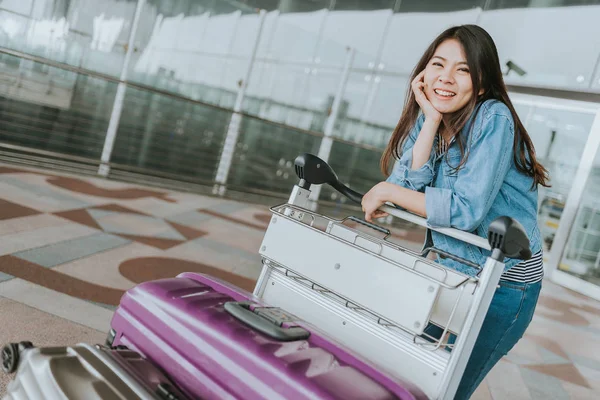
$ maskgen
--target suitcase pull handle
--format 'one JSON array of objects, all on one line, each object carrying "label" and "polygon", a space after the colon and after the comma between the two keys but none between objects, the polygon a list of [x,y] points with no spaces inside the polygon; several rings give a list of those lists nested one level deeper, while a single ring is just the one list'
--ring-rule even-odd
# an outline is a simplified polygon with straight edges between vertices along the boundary
[{"label": "suitcase pull handle", "polygon": [[275,318],[266,313],[261,312],[261,310],[270,310],[267,308],[258,308],[252,311],[250,308],[251,303],[239,302],[227,302],[223,305],[226,311],[235,318],[248,325],[254,329],[276,340],[286,342],[302,340],[306,340],[310,336],[310,332],[300,327],[294,327],[284,328],[281,326],[286,319]]}]

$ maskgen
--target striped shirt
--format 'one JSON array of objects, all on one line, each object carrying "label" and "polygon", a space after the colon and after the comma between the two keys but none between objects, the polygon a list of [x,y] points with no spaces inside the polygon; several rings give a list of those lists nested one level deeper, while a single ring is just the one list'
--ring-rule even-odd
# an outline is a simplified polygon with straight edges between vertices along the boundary
[{"label": "striped shirt", "polygon": [[440,155],[445,154],[449,147],[449,146],[453,144],[455,139],[453,136],[450,141],[451,142],[446,142],[446,141],[441,134],[438,134],[438,146],[436,150],[436,155],[438,156],[442,156]]},{"label": "striped shirt", "polygon": [[504,281],[507,281],[523,283],[534,283],[542,280],[544,275],[544,271],[542,251],[539,251],[528,260],[523,261],[503,273],[500,279]]},{"label": "striped shirt", "polygon": [[[500,279],[506,281],[525,283],[534,283],[542,280],[544,275],[543,259],[541,250],[539,251],[528,260],[520,263],[503,273]],[[446,153],[448,149],[454,142],[454,137],[447,143],[443,136],[438,134],[438,146],[436,150],[436,155],[440,156]]]}]

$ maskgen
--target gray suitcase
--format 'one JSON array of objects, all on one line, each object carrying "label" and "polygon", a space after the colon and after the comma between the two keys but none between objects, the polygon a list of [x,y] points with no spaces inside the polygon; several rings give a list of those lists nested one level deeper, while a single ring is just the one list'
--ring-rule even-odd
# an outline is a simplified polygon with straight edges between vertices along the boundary
[{"label": "gray suitcase", "polygon": [[125,349],[112,349],[98,345],[79,344],[69,347],[57,347],[35,348],[28,341],[17,344],[7,344],[2,350],[2,366],[5,372],[10,373],[16,370],[15,378],[9,383],[3,400],[49,400],[78,399],[93,400],[122,399],[183,400],[184,396],[174,388],[163,373],[136,352]]}]

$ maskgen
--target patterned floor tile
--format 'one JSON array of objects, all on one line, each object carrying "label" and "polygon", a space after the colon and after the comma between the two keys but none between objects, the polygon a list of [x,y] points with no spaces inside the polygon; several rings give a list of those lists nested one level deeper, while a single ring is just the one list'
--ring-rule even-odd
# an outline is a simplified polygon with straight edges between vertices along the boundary
[{"label": "patterned floor tile", "polygon": [[18,188],[28,195],[28,197],[32,197],[43,200],[48,206],[52,206],[59,207],[64,209],[79,208],[91,206],[92,204],[84,202],[69,195],[59,192],[48,186],[30,183],[16,177],[6,176],[0,176],[0,182],[7,184],[14,188]]},{"label": "patterned floor tile", "polygon": [[5,235],[11,235],[20,232],[33,231],[37,229],[52,226],[63,225],[66,223],[65,219],[49,214],[38,214],[35,215],[0,221],[0,236]]},{"label": "patterned floor tile", "polygon": [[95,217],[94,210],[90,210],[90,213],[105,232],[129,235],[154,237],[159,238],[177,240],[182,241],[186,239],[170,225],[162,219],[154,217],[122,213],[113,213],[110,215],[105,215],[100,218]]},{"label": "patterned floor tile", "polygon": [[13,276],[2,272],[0,272],[0,283],[14,278]]},{"label": "patterned floor tile", "polygon": [[572,362],[578,365],[593,369],[600,372],[600,361],[587,357],[577,355],[573,354],[569,354],[569,358],[573,361]]},{"label": "patterned floor tile", "polygon": [[[569,400],[570,398],[568,393],[561,384],[561,380],[557,379],[554,377],[523,367],[521,370],[522,379],[528,389],[531,399],[536,400]],[[498,397],[502,399],[510,399],[510,397]]]},{"label": "patterned floor tile", "polygon": [[544,374],[544,375],[554,377],[583,387],[590,388],[589,384],[574,365],[570,363],[563,363],[559,364],[530,365],[522,366],[524,368]]},{"label": "patterned floor tile", "polygon": [[210,233],[205,238],[219,242],[227,246],[243,250],[247,253],[258,254],[259,249],[264,237],[264,231],[243,225],[224,220],[212,220],[207,222],[203,225],[203,229]]},{"label": "patterned floor tile", "polygon": [[184,206],[186,210],[200,209],[204,208],[208,208],[221,203],[224,201],[222,198],[206,196],[198,194],[192,193],[182,192],[178,192],[172,191],[169,195],[169,199],[176,201],[177,204]]},{"label": "patterned floor tile", "polygon": [[[12,256],[2,256],[0,259],[0,271],[6,273],[29,283],[39,285],[47,288],[59,293],[70,296],[76,299],[86,300],[106,304],[117,305],[124,292],[118,289],[103,286],[96,283],[78,279],[55,270]],[[4,294],[5,287],[15,280],[11,280],[0,284],[0,293]]]},{"label": "patterned floor tile", "polygon": [[207,232],[139,212],[117,204],[107,204],[100,206],[57,213],[56,215],[69,220],[114,234],[127,239],[165,250],[179,245],[193,239],[206,235]]},{"label": "patterned floor tile", "polygon": [[122,275],[119,270],[121,265],[126,262],[133,259],[152,257],[161,257],[164,253],[162,250],[136,242],[132,242],[124,246],[118,247],[80,259],[63,264],[54,268],[54,270],[78,279],[84,281],[111,288],[125,290],[129,289],[136,284]]},{"label": "patterned floor tile", "polygon": [[261,207],[252,205],[237,211],[227,214],[231,217],[239,221],[243,221],[253,225],[254,226],[260,226],[262,230],[266,230],[271,220],[272,214],[268,207]]},{"label": "patterned floor tile", "polygon": [[122,275],[132,281],[137,283],[141,283],[149,280],[175,277],[179,274],[185,272],[192,272],[206,274],[231,283],[251,293],[255,286],[256,278],[252,279],[244,277],[234,273],[196,261],[192,261],[166,257],[151,257],[130,259],[120,264],[119,270]]},{"label": "patterned floor tile", "polygon": [[34,215],[41,213],[36,210],[17,204],[1,199],[0,200],[0,220],[5,220]]},{"label": "patterned floor tile", "polygon": [[231,214],[243,209],[247,208],[249,205],[245,203],[242,203],[234,201],[222,201],[221,203],[215,204],[203,209],[205,211],[209,211],[220,214]]},{"label": "patterned floor tile", "polygon": [[230,215],[218,212],[211,210],[198,210],[198,212],[208,215],[220,220],[225,221],[231,222],[235,224],[242,225],[255,229],[259,231],[265,231],[265,225],[259,222],[252,222]]},{"label": "patterned floor tile", "polygon": [[0,241],[0,255],[10,254],[21,251],[40,247],[71,239],[82,237],[97,233],[97,231],[88,227],[76,224],[66,223],[61,226],[54,226],[41,228],[33,231],[21,232],[11,235],[4,235]]},{"label": "patterned floor tile", "polygon": [[493,399],[503,398],[510,399],[529,399],[530,395],[529,391],[525,383],[522,375],[519,366],[502,361],[500,361],[488,375],[486,381]]},{"label": "patterned floor tile", "polygon": [[527,361],[527,363],[543,363],[543,359],[539,351],[540,347],[536,346],[534,342],[525,337],[520,339],[510,352],[510,355],[515,356]]},{"label": "patterned floor tile", "polygon": [[97,233],[92,235],[62,242],[13,254],[13,256],[47,267],[52,267],[108,250],[128,244],[130,241],[117,236],[104,233]]},{"label": "patterned floor tile", "polygon": [[172,215],[179,214],[198,208],[198,203],[181,203],[177,200],[171,199],[171,195],[169,192],[169,197],[170,201],[167,201],[153,197],[131,200],[119,200],[115,202],[130,209],[135,210],[152,215],[157,217],[164,218],[168,217]]},{"label": "patterned floor tile", "polygon": [[80,201],[87,204],[93,205],[97,205],[105,203],[108,201],[110,201],[105,198],[96,197],[88,195],[67,190],[57,186],[53,185],[48,182],[49,179],[53,178],[53,176],[40,176],[32,174],[24,174],[17,177],[24,182],[34,185],[43,186],[57,194],[60,195],[66,196],[74,200]]},{"label": "patterned floor tile", "polygon": [[83,194],[91,196],[115,199],[136,199],[150,197],[154,197],[166,200],[168,193],[162,191],[138,188],[133,188],[129,187],[125,188],[112,189],[97,186],[94,182],[82,179],[60,176],[47,178],[47,182],[52,185],[65,189],[69,191]]},{"label": "patterned floor tile", "polygon": [[[15,279],[0,284],[0,293],[2,293],[2,297],[12,300],[90,328],[106,332],[112,317],[112,312],[102,307],[94,305],[84,300],[38,285],[19,279]],[[48,327],[42,325],[38,325],[38,329],[46,330]],[[2,315],[6,317],[3,310]]]},{"label": "patterned floor tile", "polygon": [[598,393],[590,389],[589,389],[563,381],[561,384],[572,400],[598,400]]},{"label": "patterned floor tile", "polygon": [[213,266],[230,272],[234,272],[247,278],[256,279],[260,271],[261,265],[260,256],[256,253],[248,252],[241,249],[226,245],[226,244],[203,237],[169,249],[164,253],[174,258],[187,260]]},{"label": "patterned floor tile", "polygon": [[580,374],[584,377],[589,384],[592,390],[600,394],[600,371],[595,370],[582,365],[575,365]]},{"label": "patterned floor tile", "polygon": [[90,214],[92,210],[86,209],[74,209],[76,210],[71,210],[54,213],[55,216],[83,225],[99,230],[102,230],[102,228]]},{"label": "patterned floor tile", "polygon": [[192,227],[201,228],[205,222],[215,218],[214,216],[200,212],[195,210],[191,210],[183,213],[173,215],[166,217],[166,220],[178,223],[183,225]]},{"label": "patterned floor tile", "polygon": [[493,400],[491,393],[488,386],[487,381],[483,381],[479,386],[473,394],[470,400]]}]

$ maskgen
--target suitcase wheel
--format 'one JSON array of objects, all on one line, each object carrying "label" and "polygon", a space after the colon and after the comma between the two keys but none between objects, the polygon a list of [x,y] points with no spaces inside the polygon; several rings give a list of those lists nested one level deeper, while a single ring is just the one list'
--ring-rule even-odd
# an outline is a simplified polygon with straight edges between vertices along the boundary
[{"label": "suitcase wheel", "polygon": [[26,349],[34,347],[32,343],[28,341],[24,341],[19,343],[10,343],[6,345],[2,349],[1,353],[2,365],[2,369],[5,373],[9,374],[15,372],[18,366],[20,356],[20,352]]}]

